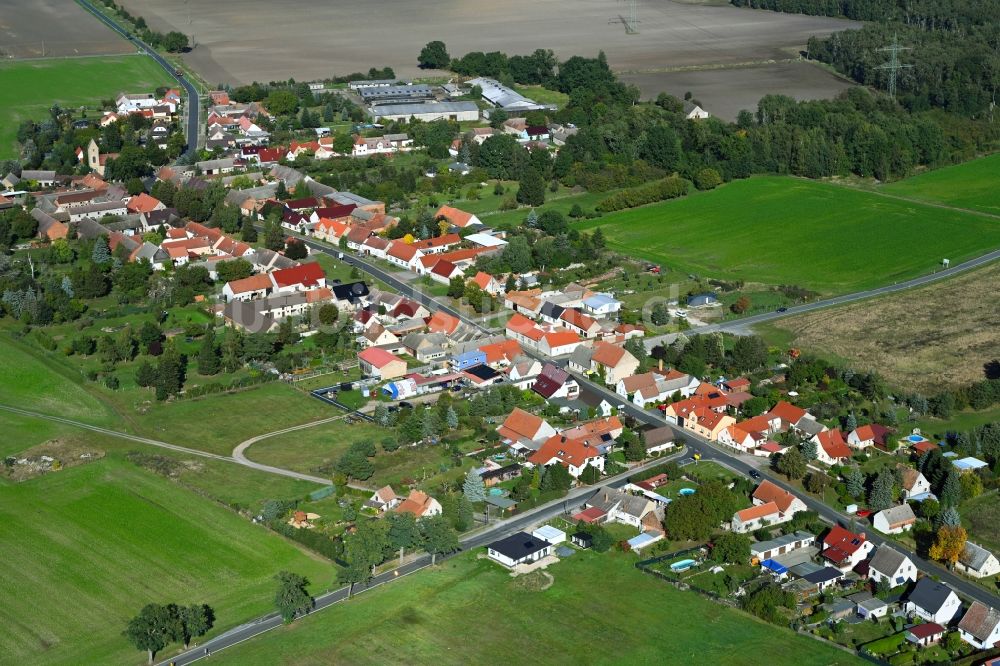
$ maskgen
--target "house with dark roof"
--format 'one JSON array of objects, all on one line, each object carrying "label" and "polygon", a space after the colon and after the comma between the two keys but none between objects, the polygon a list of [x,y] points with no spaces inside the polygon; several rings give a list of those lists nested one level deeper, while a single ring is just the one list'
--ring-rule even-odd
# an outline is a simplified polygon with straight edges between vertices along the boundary
[{"label": "house with dark roof", "polygon": [[831,566],[827,566],[817,571],[815,571],[804,576],[804,580],[813,585],[821,592],[836,584],[840,580],[845,576],[844,572]]},{"label": "house with dark roof", "polygon": [[927,621],[946,625],[954,619],[961,610],[961,601],[956,593],[948,586],[929,577],[920,579],[908,596],[905,606],[906,611]]},{"label": "house with dark roof", "polygon": [[487,546],[487,553],[490,558],[508,568],[512,568],[520,564],[528,564],[536,562],[553,553],[555,546],[546,540],[524,532],[519,532],[508,537],[492,543]]},{"label": "house with dark roof", "polygon": [[558,398],[575,399],[579,394],[580,388],[578,382],[570,376],[568,372],[551,363],[546,363],[537,379],[532,386],[532,390],[546,399]]},{"label": "house with dark roof", "polygon": [[1000,564],[997,557],[988,550],[972,542],[967,541],[962,553],[955,565],[956,570],[975,578],[987,578],[1000,573]]},{"label": "house with dark roof", "polygon": [[873,525],[876,530],[885,534],[898,534],[911,529],[916,522],[916,517],[910,505],[905,503],[900,505],[891,507],[878,512],[873,517]]},{"label": "house with dark roof", "polygon": [[869,578],[876,582],[885,581],[892,587],[902,585],[909,581],[916,581],[918,570],[912,561],[905,555],[886,544],[881,544],[869,562]]}]

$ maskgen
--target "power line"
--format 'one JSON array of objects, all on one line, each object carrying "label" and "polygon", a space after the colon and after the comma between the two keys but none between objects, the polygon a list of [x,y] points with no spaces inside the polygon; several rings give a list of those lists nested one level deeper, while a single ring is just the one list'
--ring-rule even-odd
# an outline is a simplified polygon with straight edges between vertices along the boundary
[{"label": "power line", "polygon": [[628,17],[621,15],[609,20],[609,24],[621,23],[625,26],[626,34],[638,34],[638,24],[639,22],[637,8],[637,0],[626,0],[628,3]]},{"label": "power line", "polygon": [[891,45],[877,49],[878,52],[889,52],[889,62],[883,64],[877,67],[877,69],[888,71],[888,91],[890,96],[895,98],[896,92],[896,88],[897,74],[900,70],[912,68],[913,64],[902,64],[899,60],[899,53],[902,51],[909,51],[913,48],[901,46],[898,41],[898,36],[894,33],[893,41]]}]

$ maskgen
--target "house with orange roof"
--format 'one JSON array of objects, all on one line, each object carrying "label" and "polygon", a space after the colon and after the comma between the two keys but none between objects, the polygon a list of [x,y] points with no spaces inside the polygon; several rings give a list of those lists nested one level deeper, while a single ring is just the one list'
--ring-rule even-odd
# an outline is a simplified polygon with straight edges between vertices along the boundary
[{"label": "house with orange roof", "polygon": [[738,533],[745,533],[754,531],[763,527],[789,521],[791,516],[783,520],[781,512],[773,501],[767,503],[753,506],[735,513],[730,524],[731,531]]},{"label": "house with orange roof", "polygon": [[844,462],[850,459],[852,452],[845,440],[842,433],[838,428],[833,430],[826,430],[818,433],[810,439],[817,444],[817,460],[828,465],[839,464]]},{"label": "house with orange roof", "polygon": [[751,453],[759,446],[768,440],[766,435],[762,435],[759,431],[752,432],[745,429],[741,424],[737,423],[729,426],[720,432],[718,439],[719,444],[729,447],[744,453]]},{"label": "house with orange roof", "polygon": [[513,311],[517,313],[522,313],[533,318],[538,316],[542,306],[543,302],[540,297],[541,289],[535,289],[505,292],[504,301],[505,308]]},{"label": "house with orange roof", "polygon": [[684,420],[683,427],[711,441],[716,441],[720,433],[726,428],[736,422],[734,418],[726,414],[721,414],[703,406],[699,406],[690,412]]},{"label": "house with orange roof", "polygon": [[430,333],[442,333],[448,335],[453,334],[458,328],[461,322],[458,318],[443,311],[439,310],[433,314],[426,324]]},{"label": "house with orange roof", "polygon": [[435,219],[448,221],[453,227],[464,228],[474,225],[481,225],[482,223],[476,215],[448,206],[441,206],[435,214]]},{"label": "house with orange roof", "polygon": [[759,485],[752,495],[752,500],[755,505],[765,504],[769,502],[773,502],[783,514],[787,514],[789,519],[796,513],[800,511],[806,511],[807,507],[803,501],[798,497],[769,480],[764,479]]},{"label": "house with orange roof", "polygon": [[369,347],[358,353],[357,355],[362,373],[367,376],[376,377],[383,380],[401,377],[406,374],[407,366],[404,360],[385,350],[377,347]]},{"label": "house with orange roof", "polygon": [[134,196],[127,201],[126,206],[127,210],[132,213],[149,213],[158,210],[162,210],[167,207],[159,200],[144,192]]},{"label": "house with orange roof", "polygon": [[313,230],[313,235],[318,238],[332,244],[338,244],[342,236],[348,232],[349,225],[343,221],[325,218],[320,218]]},{"label": "house with orange roof", "polygon": [[510,365],[517,357],[521,356],[523,352],[521,347],[517,340],[508,339],[501,342],[484,345],[477,348],[486,354],[486,363],[494,367],[500,367]]},{"label": "house with orange roof", "polygon": [[569,363],[570,368],[578,372],[595,373],[601,377],[605,384],[616,386],[633,376],[639,365],[639,361],[629,352],[620,346],[602,341],[595,341],[592,346],[580,346],[574,351]]},{"label": "house with orange roof", "polygon": [[479,271],[474,277],[470,279],[473,282],[484,292],[492,296],[499,296],[503,291],[503,287],[495,277],[485,272]]},{"label": "house with orange roof", "polygon": [[267,296],[276,288],[271,279],[270,274],[257,274],[246,278],[227,282],[223,289],[223,296],[227,302],[238,301],[249,301],[256,298],[262,298]]},{"label": "house with orange roof", "polygon": [[589,464],[603,472],[604,468],[604,457],[596,448],[580,440],[568,438],[564,435],[557,434],[552,436],[543,443],[539,449],[526,459],[531,466],[546,467],[553,464],[560,464],[566,467],[572,477],[578,478]]},{"label": "house with orange roof", "polygon": [[386,252],[386,260],[393,264],[409,270],[415,270],[416,266],[424,255],[422,251],[413,245],[400,240],[394,240]]},{"label": "house with orange roof", "polygon": [[496,429],[502,441],[512,448],[534,451],[538,449],[542,442],[555,435],[557,431],[543,418],[516,407]]},{"label": "house with orange roof", "polygon": [[515,313],[508,321],[506,325],[506,332],[507,336],[532,349],[535,349],[543,333],[532,320],[519,313]]},{"label": "house with orange roof", "polygon": [[576,309],[568,308],[561,313],[560,319],[563,325],[576,332],[584,338],[595,338],[601,333],[602,327],[596,320]]},{"label": "house with orange roof", "polygon": [[622,435],[624,428],[619,416],[613,415],[603,418],[599,418],[584,422],[563,431],[562,434],[569,438],[579,440],[596,448],[603,454],[608,453],[613,445],[615,440]]},{"label": "house with orange roof", "polygon": [[577,347],[583,343],[580,337],[574,332],[564,329],[557,328],[544,333],[538,345],[539,352],[550,357],[562,356],[573,352]]},{"label": "house with orange roof", "polygon": [[433,254],[439,254],[444,252],[449,248],[461,243],[461,237],[457,234],[452,233],[413,242],[412,246],[422,251],[424,255]]},{"label": "house with orange roof", "polygon": [[406,499],[393,509],[397,513],[412,513],[417,519],[421,518],[441,515],[442,511],[442,507],[436,499],[419,490],[411,490]]},{"label": "house with orange roof", "polygon": [[779,419],[781,423],[781,429],[785,431],[794,427],[801,419],[807,415],[807,411],[803,409],[785,401],[779,401],[769,412],[770,415]]},{"label": "house with orange roof", "polygon": [[890,433],[889,429],[879,424],[869,424],[860,426],[850,433],[847,438],[847,443],[852,449],[862,450],[870,446],[882,445]]}]

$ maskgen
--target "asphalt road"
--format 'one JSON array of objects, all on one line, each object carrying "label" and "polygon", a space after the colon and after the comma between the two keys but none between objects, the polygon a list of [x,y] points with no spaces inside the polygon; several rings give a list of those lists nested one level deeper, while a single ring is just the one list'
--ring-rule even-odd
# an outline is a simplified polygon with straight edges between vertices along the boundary
[{"label": "asphalt road", "polygon": [[198,92],[186,78],[175,74],[175,67],[168,62],[153,48],[136,37],[132,35],[120,25],[101,12],[91,3],[87,0],[77,0],[85,9],[103,23],[151,57],[173,78],[183,87],[187,94],[186,108],[187,120],[186,136],[187,146],[186,154],[193,154],[197,149],[199,130],[199,124],[200,104]]},{"label": "asphalt road", "polygon": [[[670,426],[675,434],[675,441],[684,442],[691,453],[700,453],[703,460],[714,460],[739,473],[747,475],[751,469],[755,469],[775,483],[802,498],[809,508],[831,523],[849,524],[853,517],[835,509],[789,485],[766,470],[766,459],[760,458],[763,468],[750,464],[691,432],[668,424],[658,413],[644,410],[625,400],[617,393],[580,375],[573,373],[579,384],[603,396],[613,405],[624,405],[624,412],[641,422],[653,426]],[[937,273],[894,285],[791,308],[785,313],[769,313],[746,319],[740,322],[758,323],[783,316],[805,312],[912,288],[951,276],[1000,258],[1000,251],[996,251]],[[888,543],[898,550],[907,554],[924,572],[935,575],[969,598],[976,599],[1000,609],[1000,597],[981,586],[951,572],[934,563],[919,557],[901,544],[881,537],[870,528],[864,531],[875,544]],[[485,332],[491,332],[467,316],[423,293],[378,267],[345,252],[344,260],[371,274],[409,297],[458,317],[467,324]],[[318,243],[310,242],[312,248],[335,256],[340,253]],[[527,352],[543,362],[550,360]],[[558,364],[565,366],[565,359]]]},{"label": "asphalt road", "polygon": [[[717,324],[713,324],[690,328],[685,334],[707,333],[718,331],[746,331],[751,326],[779,319],[898,292],[929,284],[987,264],[1000,258],[1000,249],[965,262],[919,277],[878,288],[839,296],[810,303],[788,307],[784,312],[773,311],[750,316]],[[648,349],[664,342],[671,342],[677,334],[668,334],[645,339],[645,343]]]},{"label": "asphalt road", "polygon": [[[462,552],[478,548],[533,525],[567,513],[583,504],[603,487],[619,487],[627,483],[628,477],[646,469],[683,456],[685,452],[681,451],[671,456],[652,460],[615,477],[610,477],[599,485],[573,489],[567,496],[504,520],[493,523],[463,537],[460,541]],[[226,648],[231,647],[281,626],[283,622],[278,613],[272,613],[235,628],[174,657],[165,657],[158,663],[162,666],[190,664]],[[404,577],[431,565],[431,556],[423,555],[414,560],[394,569],[378,574],[368,584],[355,586],[352,594],[356,595]],[[313,613],[347,600],[349,588],[347,586],[316,596]],[[459,553],[437,558],[439,563]]]}]

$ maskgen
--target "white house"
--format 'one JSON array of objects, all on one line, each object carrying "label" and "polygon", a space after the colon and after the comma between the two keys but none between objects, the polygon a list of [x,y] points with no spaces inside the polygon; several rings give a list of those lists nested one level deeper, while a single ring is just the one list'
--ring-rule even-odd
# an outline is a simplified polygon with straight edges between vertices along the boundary
[{"label": "white house", "polygon": [[591,296],[583,301],[584,310],[589,314],[599,317],[607,317],[615,314],[620,311],[622,303],[608,294],[599,293]]},{"label": "white house", "polygon": [[885,544],[881,544],[877,549],[869,564],[870,578],[877,582],[886,580],[892,588],[910,581],[916,581],[918,570],[912,561],[905,555]]},{"label": "white house", "polygon": [[578,478],[587,466],[595,467],[603,473],[605,459],[598,449],[580,439],[569,438],[556,434],[545,441],[538,450],[528,458],[527,462],[534,466],[544,467],[554,464],[561,464],[566,467],[572,477]]},{"label": "white house", "polygon": [[795,533],[778,537],[770,540],[757,542],[751,545],[751,556],[761,561],[779,556],[801,548],[812,546],[815,542],[815,535],[804,531],[796,531]]},{"label": "white house", "polygon": [[530,564],[552,554],[554,546],[545,539],[539,538],[525,532],[519,532],[504,539],[489,544],[487,548],[488,557],[511,569],[518,564]]},{"label": "white house", "polygon": [[920,579],[909,596],[905,606],[906,611],[928,621],[946,625],[955,618],[961,608],[961,601],[956,593],[949,587],[928,577]]},{"label": "white house", "polygon": [[754,531],[762,527],[785,522],[791,519],[791,515],[784,516],[773,501],[753,506],[735,513],[731,522],[731,531],[738,533],[744,533]]},{"label": "white house", "polygon": [[964,550],[955,565],[956,570],[975,578],[984,578],[993,576],[1000,573],[1000,561],[989,551],[973,542],[966,542]]},{"label": "white house", "polygon": [[960,635],[963,640],[978,649],[985,650],[994,649],[1000,642],[1000,611],[987,606],[979,601],[975,601],[958,624]]},{"label": "white house", "polygon": [[885,534],[899,534],[912,528],[916,521],[915,515],[909,504],[901,504],[903,505],[894,506],[878,512],[873,516],[873,525],[875,529]]},{"label": "white house", "polygon": [[911,467],[904,465],[898,465],[901,471],[902,481],[902,492],[904,501],[925,496],[931,491],[930,484],[924,475],[919,471]]}]

